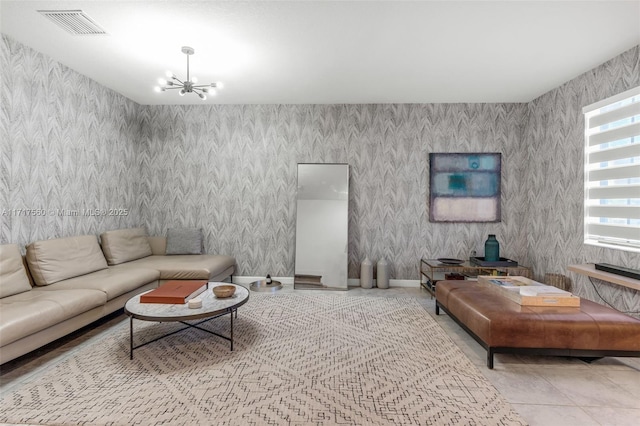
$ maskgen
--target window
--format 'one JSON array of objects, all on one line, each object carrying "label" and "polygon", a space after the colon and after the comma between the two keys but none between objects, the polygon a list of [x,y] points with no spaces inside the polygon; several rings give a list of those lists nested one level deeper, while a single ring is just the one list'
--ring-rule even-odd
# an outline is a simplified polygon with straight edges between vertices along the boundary
[{"label": "window", "polygon": [[584,108],[585,120],[585,226],[584,230],[585,244],[589,244],[640,252],[640,86]]}]

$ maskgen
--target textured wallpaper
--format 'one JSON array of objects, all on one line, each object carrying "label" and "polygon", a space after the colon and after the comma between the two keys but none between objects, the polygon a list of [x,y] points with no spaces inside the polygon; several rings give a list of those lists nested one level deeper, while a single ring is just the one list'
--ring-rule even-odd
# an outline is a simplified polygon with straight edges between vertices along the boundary
[{"label": "textured wallpaper", "polygon": [[[40,239],[79,234],[96,234],[109,229],[145,225],[152,234],[164,234],[169,227],[198,226],[205,229],[207,252],[231,254],[238,260],[238,275],[294,275],[296,164],[300,162],[339,162],[351,165],[349,240],[349,277],[359,277],[359,263],[366,255],[374,262],[383,256],[389,262],[391,279],[418,279],[419,257],[467,257],[472,249],[481,253],[487,234],[496,233],[504,255],[534,266],[537,279],[547,272],[567,273],[567,264],[598,261],[640,267],[640,256],[627,252],[586,247],[582,243],[583,106],[640,84],[640,48],[636,47],[527,104],[309,105],[141,106],[3,35],[0,44],[0,93],[3,99],[0,114],[0,212],[0,242],[28,243]],[[428,154],[432,152],[502,152],[502,222],[497,224],[452,224],[428,222]],[[636,291],[600,283],[595,288],[584,278],[571,274],[578,294],[602,302],[595,290],[623,311],[639,311],[640,300]],[[21,209],[36,210],[28,216]]]},{"label": "textured wallpaper", "polygon": [[[554,272],[568,274],[567,265],[585,263],[604,262],[636,268],[640,268],[640,253],[594,247],[583,245],[583,200],[584,122],[582,108],[593,103],[640,85],[640,46],[621,55],[530,102],[527,106],[528,123],[523,140],[528,150],[528,166],[526,170],[526,189],[529,206],[524,223],[528,233],[527,241],[529,256],[537,273]],[[571,273],[575,289],[580,295],[601,303],[607,300],[623,311],[640,313],[640,297],[637,291],[614,285],[600,283],[594,287],[586,277]]]},{"label": "textured wallpaper", "polygon": [[23,45],[3,35],[0,40],[0,94],[1,98],[0,161],[0,243],[17,243],[22,246],[36,240],[83,234],[98,234],[105,230],[136,225],[141,222],[138,199],[140,175],[138,160],[140,125],[137,104]]},{"label": "textured wallpaper", "polygon": [[[390,265],[391,278],[418,279],[419,257],[467,257],[472,249],[481,251],[488,233],[496,233],[502,245],[502,253],[526,263],[526,235],[520,226],[525,214],[526,197],[522,189],[522,173],[526,152],[519,143],[526,107],[522,104],[439,104],[435,105],[322,105],[150,106],[142,108],[144,144],[142,151],[142,210],[146,212],[146,224],[153,233],[163,233],[170,226],[200,226],[205,228],[208,252],[233,254],[238,261],[239,275],[259,275],[292,276],[294,271],[296,168],[298,162],[350,164],[349,277],[359,277],[359,262],[367,255],[374,263],[383,256]],[[503,153],[502,224],[454,224],[430,223],[428,219],[428,156],[429,152],[499,152]]]}]

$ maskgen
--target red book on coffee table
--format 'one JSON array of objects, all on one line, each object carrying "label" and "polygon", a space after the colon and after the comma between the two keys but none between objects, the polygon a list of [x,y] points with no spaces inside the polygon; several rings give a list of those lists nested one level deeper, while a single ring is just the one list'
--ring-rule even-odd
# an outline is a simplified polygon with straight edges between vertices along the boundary
[{"label": "red book on coffee table", "polygon": [[173,280],[167,282],[159,287],[140,296],[140,303],[182,304],[183,304],[200,294],[207,288],[207,281],[201,280]]}]

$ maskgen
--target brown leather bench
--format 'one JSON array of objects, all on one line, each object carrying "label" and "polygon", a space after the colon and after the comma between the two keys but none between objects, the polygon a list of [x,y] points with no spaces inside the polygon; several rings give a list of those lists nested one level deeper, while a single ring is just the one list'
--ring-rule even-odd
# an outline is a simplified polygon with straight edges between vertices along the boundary
[{"label": "brown leather bench", "polygon": [[598,358],[606,356],[625,356],[640,357],[640,320],[607,307],[581,298],[581,307],[532,307],[522,306],[515,302],[471,281],[439,281],[436,286],[436,316],[441,308],[487,350],[487,367],[493,369],[493,357],[495,353],[505,353],[538,355],[571,356],[585,358]]}]

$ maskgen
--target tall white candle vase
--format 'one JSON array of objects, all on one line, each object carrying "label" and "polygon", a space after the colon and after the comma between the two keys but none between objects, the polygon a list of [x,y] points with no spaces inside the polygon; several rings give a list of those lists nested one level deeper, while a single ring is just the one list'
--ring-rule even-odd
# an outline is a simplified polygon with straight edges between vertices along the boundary
[{"label": "tall white candle vase", "polygon": [[377,287],[383,289],[389,289],[389,279],[388,264],[384,258],[381,258],[377,263]]},{"label": "tall white candle vase", "polygon": [[373,265],[371,261],[366,256],[364,260],[361,264],[360,282],[361,288],[370,289],[373,287]]}]

